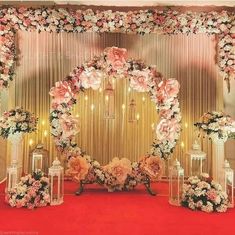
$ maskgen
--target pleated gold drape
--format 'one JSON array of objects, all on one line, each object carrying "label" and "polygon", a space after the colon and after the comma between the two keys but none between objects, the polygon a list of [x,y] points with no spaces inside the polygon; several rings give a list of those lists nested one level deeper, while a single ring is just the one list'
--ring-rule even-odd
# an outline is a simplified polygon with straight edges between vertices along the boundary
[{"label": "pleated gold drape", "polygon": [[[183,117],[182,121],[183,129],[179,143],[184,142],[184,148],[177,147],[173,153],[181,162],[187,173],[188,161],[185,154],[191,147],[193,141],[196,137],[193,125],[203,113],[209,110],[221,110],[223,106],[222,100],[222,88],[215,63],[216,53],[216,44],[214,36],[209,37],[203,34],[193,35],[180,35],[170,36],[153,34],[147,35],[103,34],[99,35],[94,33],[75,34],[61,33],[57,34],[53,33],[19,32],[17,36],[19,63],[16,69],[16,77],[10,88],[8,97],[9,107],[21,106],[37,115],[40,119],[37,133],[26,135],[24,143],[24,171],[27,172],[29,159],[29,149],[35,147],[36,143],[42,141],[50,152],[50,162],[57,156],[52,139],[48,136],[43,136],[46,129],[49,133],[49,125],[48,118],[50,110],[50,99],[48,92],[55,82],[63,79],[75,67],[90,59],[95,55],[99,55],[106,46],[117,46],[127,48],[129,57],[142,59],[148,64],[156,65],[157,69],[166,77],[172,77],[177,78],[181,85],[180,94],[180,104]],[[128,81],[119,80],[115,82],[116,118],[108,121],[103,119],[103,92],[88,90],[78,96],[78,102],[74,109],[74,114],[79,116],[81,130],[77,138],[79,145],[89,154],[104,164],[114,157],[127,157],[133,161],[148,151],[155,134],[152,129],[152,124],[158,117],[154,106],[147,94],[128,92]],[[128,123],[128,103],[133,96],[137,104],[137,111],[140,117],[139,121],[132,124]],[[211,155],[211,143],[205,139],[201,141],[203,149],[208,155],[205,165],[205,170],[210,172],[212,160]],[[29,139],[33,140],[33,146],[29,147]],[[94,104],[94,110],[91,112],[91,104]],[[125,104],[125,111],[121,108]],[[88,100],[84,100],[87,94]]]}]

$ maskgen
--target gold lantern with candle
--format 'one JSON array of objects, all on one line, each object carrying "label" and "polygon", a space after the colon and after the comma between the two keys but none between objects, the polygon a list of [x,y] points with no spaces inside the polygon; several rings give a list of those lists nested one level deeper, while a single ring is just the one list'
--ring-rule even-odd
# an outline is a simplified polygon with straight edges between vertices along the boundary
[{"label": "gold lantern with candle", "polygon": [[170,167],[169,172],[169,202],[171,205],[180,206],[182,197],[184,180],[184,169],[180,166],[180,162],[176,159],[173,164],[174,165]]},{"label": "gold lantern with candle", "polygon": [[49,172],[48,171],[48,164],[49,152],[45,149],[44,148],[43,144],[38,144],[34,150],[30,153],[30,162],[29,166],[30,166],[29,172],[33,172],[37,170],[41,170],[45,173]]},{"label": "gold lantern with candle", "polygon": [[136,117],[137,119],[136,114],[136,103],[134,99],[131,99],[131,101],[129,105],[129,122],[133,122],[136,121]]},{"label": "gold lantern with candle", "polygon": [[114,119],[115,117],[115,101],[114,90],[112,85],[110,81],[109,80],[104,91],[104,118],[109,119]]}]

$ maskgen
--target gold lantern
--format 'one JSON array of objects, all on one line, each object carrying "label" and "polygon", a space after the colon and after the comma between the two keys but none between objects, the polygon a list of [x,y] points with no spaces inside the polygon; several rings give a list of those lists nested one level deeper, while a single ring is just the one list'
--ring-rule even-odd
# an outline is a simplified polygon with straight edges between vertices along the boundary
[{"label": "gold lantern", "polygon": [[226,159],[224,163],[224,169],[223,167],[224,172],[223,177],[224,175],[224,181],[222,186],[224,191],[227,193],[229,202],[229,207],[232,208],[234,207],[234,177],[234,173],[233,168],[232,170],[229,163]]},{"label": "gold lantern", "polygon": [[171,205],[180,206],[182,197],[184,180],[184,169],[180,166],[180,162],[176,159],[176,160],[173,165],[173,166],[170,167],[169,172],[169,202]]},{"label": "gold lantern", "polygon": [[109,119],[114,119],[115,117],[115,103],[114,90],[112,85],[110,81],[109,80],[104,91],[104,118]]},{"label": "gold lantern", "polygon": [[33,172],[37,170],[41,170],[45,173],[49,172],[48,171],[48,158],[49,152],[45,149],[43,148],[43,144],[38,144],[34,150],[30,153],[31,157],[30,158],[30,163],[31,169],[28,170],[32,172]]},{"label": "gold lantern", "polygon": [[53,166],[49,168],[49,172],[50,190],[50,204],[53,205],[59,205],[63,203],[64,191],[64,169],[61,165],[59,160],[56,158],[57,159],[53,161],[52,165]]},{"label": "gold lantern", "polygon": [[136,121],[136,103],[134,99],[131,99],[131,101],[129,105],[129,122],[133,122]]},{"label": "gold lantern", "polygon": [[7,176],[6,187],[6,191],[8,191],[12,188],[14,188],[19,181],[20,179],[20,170],[21,170],[16,161],[17,160],[13,160],[11,166],[7,168]]}]

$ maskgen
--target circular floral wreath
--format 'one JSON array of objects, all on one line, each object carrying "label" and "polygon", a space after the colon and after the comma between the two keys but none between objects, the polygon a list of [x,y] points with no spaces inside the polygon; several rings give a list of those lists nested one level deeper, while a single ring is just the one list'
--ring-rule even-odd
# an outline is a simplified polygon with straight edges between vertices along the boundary
[{"label": "circular floral wreath", "polygon": [[[181,116],[177,97],[179,90],[179,84],[177,80],[171,78],[169,79],[163,78],[154,66],[147,66],[142,61],[138,60],[127,59],[127,50],[123,48],[109,47],[98,57],[96,56],[91,60],[76,68],[62,81],[56,82],[55,87],[51,88],[50,93],[52,100],[50,117],[51,129],[51,134],[53,135],[57,149],[66,156],[69,160],[70,175],[79,180],[86,178],[90,170],[96,170],[95,175],[99,175],[98,182],[108,185],[113,185],[113,182],[104,182],[106,178],[104,171],[110,175],[114,168],[121,165],[124,170],[126,176],[131,174],[135,179],[135,173],[139,171],[139,167],[142,166],[141,174],[147,174],[150,178],[154,178],[150,172],[155,172],[155,177],[161,170],[163,166],[158,164],[160,159],[168,159],[173,151],[180,134],[181,128],[180,124],[181,120]],[[127,163],[127,159],[115,159],[108,165],[101,169],[98,162],[90,159],[87,155],[83,155],[81,150],[75,142],[75,136],[78,132],[77,121],[71,114],[72,108],[76,101],[75,95],[84,90],[90,88],[97,90],[100,86],[104,76],[111,76],[116,79],[129,78],[131,88],[139,92],[149,92],[152,101],[155,103],[160,116],[160,121],[156,127],[156,133],[157,139],[153,144],[150,152],[147,158],[142,159],[139,163]],[[120,189],[119,185],[124,185],[124,181],[119,179],[119,183],[113,188],[109,186],[109,190]],[[157,170],[147,166],[154,166],[152,157],[156,158],[155,165],[158,165]],[[78,158],[78,156],[84,156],[85,161],[83,162],[82,158]],[[79,174],[77,169],[84,169]],[[132,166],[132,175],[130,168],[128,165]],[[128,189],[130,185],[131,176],[129,182]],[[111,175],[116,179],[115,175]]]}]

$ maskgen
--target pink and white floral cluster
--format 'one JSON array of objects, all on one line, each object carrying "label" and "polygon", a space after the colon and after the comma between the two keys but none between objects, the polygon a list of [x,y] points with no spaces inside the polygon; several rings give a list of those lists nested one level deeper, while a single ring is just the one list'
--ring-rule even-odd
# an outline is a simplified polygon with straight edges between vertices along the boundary
[{"label": "pink and white floral cluster", "polygon": [[181,118],[179,104],[177,97],[179,90],[179,83],[174,79],[163,79],[154,67],[145,65],[142,61],[127,59],[127,52],[125,48],[110,47],[105,49],[101,56],[96,56],[91,60],[74,69],[63,81],[56,82],[55,87],[51,88],[50,93],[52,97],[52,110],[50,115],[51,133],[55,138],[55,143],[58,149],[69,157],[76,156],[81,153],[80,149],[75,142],[75,136],[79,130],[78,121],[71,114],[72,108],[76,101],[75,95],[87,88],[98,89],[104,76],[111,76],[117,78],[128,78],[130,81],[130,86],[135,90],[141,92],[149,92],[153,101],[154,101],[160,114],[161,120],[156,129],[157,135],[157,142],[153,146],[152,154],[160,156],[165,159],[169,157],[175,146],[181,130],[180,125]]},{"label": "pink and white floral cluster", "polygon": [[44,175],[41,171],[36,171],[33,173],[25,176],[21,178],[20,182],[13,188],[6,192],[5,200],[11,207],[22,208],[20,207],[25,207],[29,209],[34,209],[32,208],[47,206],[50,201],[49,190],[49,179],[46,177]]},{"label": "pink and white floral cluster", "polygon": [[205,132],[211,139],[215,141],[219,139],[224,141],[224,142],[229,138],[235,138],[235,120],[233,120],[230,116],[225,114],[222,112],[213,111],[211,112],[204,113],[202,117],[200,122],[193,124],[201,131]]},{"label": "pink and white floral cluster", "polygon": [[91,159],[88,155],[83,155],[79,156],[75,156],[69,159],[68,169],[66,173],[67,175],[72,177],[76,181],[80,181],[92,183],[97,183],[107,188],[109,192],[126,190],[131,190],[137,185],[141,183],[146,183],[151,181],[155,181],[161,179],[164,167],[163,161],[160,157],[154,156],[146,156],[142,158],[139,162],[135,162],[131,163],[129,159],[123,158],[114,158],[108,165],[102,166],[96,161]]},{"label": "pink and white floral cluster", "polygon": [[[234,47],[235,23],[235,13],[227,11],[215,12],[180,12],[171,9],[161,10],[154,9],[133,11],[123,12],[107,10],[103,11],[98,10],[94,11],[90,9],[82,10],[78,9],[52,8],[43,7],[41,8],[26,8],[22,7],[18,8],[8,7],[0,8],[0,88],[7,87],[13,76],[14,61],[16,60],[16,54],[14,42],[14,35],[17,30],[57,32],[75,32],[79,33],[86,32],[95,32],[99,33],[110,32],[133,33],[139,34],[158,33],[172,34],[187,33],[196,33],[219,34],[218,53],[218,64],[223,78],[229,83],[230,79],[235,77]],[[119,61],[113,67],[120,67]],[[145,73],[143,72],[141,80],[145,78]],[[89,71],[92,73],[96,71]]]},{"label": "pink and white floral cluster", "polygon": [[182,201],[182,206],[187,207],[193,210],[200,210],[208,213],[211,212],[226,212],[226,211],[228,207],[228,197],[226,193],[222,191],[222,189],[221,185],[211,179],[208,174],[203,173],[200,177],[196,176],[189,177],[188,181],[184,186]]},{"label": "pink and white floral cluster", "polygon": [[37,118],[31,113],[19,107],[16,108],[11,110],[3,113],[3,114],[0,118],[0,134],[3,138],[7,138],[10,136],[8,135],[13,135],[19,133],[29,133],[35,131],[36,129],[38,118]]}]

